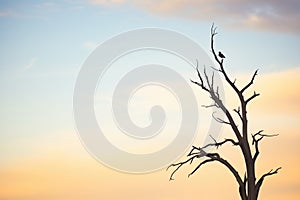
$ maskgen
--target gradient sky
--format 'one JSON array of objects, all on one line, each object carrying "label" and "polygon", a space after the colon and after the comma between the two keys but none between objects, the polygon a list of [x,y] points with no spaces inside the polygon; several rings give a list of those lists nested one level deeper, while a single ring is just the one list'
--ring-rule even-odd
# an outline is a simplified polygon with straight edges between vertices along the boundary
[{"label": "gradient sky", "polygon": [[[244,84],[255,69],[261,69],[254,88],[263,94],[250,107],[251,130],[265,129],[270,132],[280,133],[280,137],[265,140],[262,144],[262,156],[266,159],[260,159],[258,172],[262,173],[278,166],[284,167],[279,174],[267,180],[262,188],[261,199],[300,199],[300,175],[298,171],[300,166],[300,83],[300,22],[300,2],[296,0],[281,1],[277,0],[258,1],[232,0],[228,1],[222,0],[209,1],[201,0],[152,1],[108,0],[18,1],[0,1],[0,89],[1,93],[0,108],[0,199],[56,199],[157,199],[161,200],[201,198],[206,199],[238,199],[237,187],[233,179],[223,167],[215,163],[205,167],[188,180],[186,175],[192,168],[186,168],[179,172],[173,182],[168,181],[169,172],[162,170],[151,174],[137,175],[124,174],[105,167],[92,158],[84,149],[76,133],[73,120],[72,107],[73,90],[77,75],[83,62],[96,46],[115,35],[133,29],[147,27],[167,28],[184,34],[196,41],[209,53],[209,30],[213,21],[218,27],[217,48],[225,52],[228,71],[238,78],[238,84]],[[224,152],[239,164],[239,155],[226,146]],[[228,104],[235,105],[228,90]],[[225,130],[223,137],[230,135]]]}]

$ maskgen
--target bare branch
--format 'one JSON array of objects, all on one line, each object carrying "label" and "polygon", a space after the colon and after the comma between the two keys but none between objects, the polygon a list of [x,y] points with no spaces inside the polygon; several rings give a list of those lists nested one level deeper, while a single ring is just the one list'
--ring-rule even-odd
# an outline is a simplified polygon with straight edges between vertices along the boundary
[{"label": "bare branch", "polygon": [[253,157],[253,159],[254,163],[257,159],[260,152],[259,151],[259,142],[262,138],[263,140],[263,136],[257,139],[256,136],[257,136],[262,132],[264,131],[262,130],[260,130],[260,131],[253,135],[252,136],[252,145],[256,144],[255,145],[255,153]]},{"label": "bare branch", "polygon": [[215,102],[215,103],[226,115],[229,121],[230,122],[227,122],[219,118],[215,118],[214,115],[215,120],[221,123],[225,123],[226,124],[231,125],[232,128],[238,139],[239,140],[241,140],[241,135],[233,119],[233,118],[222,102],[219,95],[218,86],[216,92],[213,87],[214,77],[214,73],[212,77],[212,82],[210,82],[205,68],[204,69],[204,74],[205,80],[208,86],[208,89],[205,85],[204,87],[204,82],[202,77],[199,71],[198,65],[198,61],[197,64],[197,73],[200,80],[200,82],[198,82],[191,80],[191,82],[199,86],[204,90],[210,93],[211,97]]},{"label": "bare branch", "polygon": [[214,26],[214,23],[211,27],[211,35],[213,36],[219,33],[216,32],[217,27]]},{"label": "bare branch", "polygon": [[236,82],[236,77],[233,82],[234,85]]},{"label": "bare branch", "polygon": [[195,173],[201,166],[209,162],[216,161],[213,159],[208,159],[203,161],[192,171],[192,172],[188,174],[188,178],[189,177]]},{"label": "bare branch", "polygon": [[220,99],[219,90],[219,86],[217,86],[216,91],[217,92],[215,92],[218,99]]},{"label": "bare branch", "polygon": [[254,83],[255,76],[259,75],[258,74],[258,68],[253,75],[251,80],[243,89],[242,87],[241,93],[242,93]]},{"label": "bare branch", "polygon": [[190,79],[191,82],[201,87],[203,90],[208,91],[209,91],[204,85],[196,81],[194,81]]},{"label": "bare branch", "polygon": [[258,132],[253,136],[257,136],[258,135],[264,137],[274,137],[280,135],[278,134],[262,134],[263,130],[261,130]]},{"label": "bare branch", "polygon": [[261,94],[257,93],[254,91],[254,94],[249,98],[245,101],[246,104],[250,102],[250,101]]},{"label": "bare branch", "polygon": [[193,159],[197,158],[207,157],[211,159],[208,159],[203,161],[187,176],[189,176],[196,172],[203,164],[214,161],[218,161],[227,166],[230,170],[236,177],[237,173],[236,170],[225,160],[221,158],[219,154],[215,153],[207,153],[203,150],[206,148],[212,146],[218,147],[224,144],[229,142],[236,146],[240,144],[232,139],[225,139],[225,140],[221,142],[217,142],[211,135],[209,136],[213,139],[214,143],[210,143],[201,148],[202,147],[198,147],[192,146],[192,147],[191,151],[188,153],[187,157],[189,157],[188,159],[182,162],[177,163],[170,165],[167,169],[167,170],[171,167],[176,167],[176,169],[171,173],[169,181],[170,180],[174,180],[173,177],[176,172],[184,165],[188,163],[190,164],[195,160]]},{"label": "bare branch", "polygon": [[215,102],[214,104],[208,105],[202,105],[202,107],[207,108],[214,107],[219,108],[219,107]]},{"label": "bare branch", "polygon": [[221,142],[217,142],[210,134],[210,136],[214,142],[215,143],[210,143],[202,147],[203,148],[193,146],[193,147],[189,154],[188,153],[188,157],[189,155],[193,155],[192,151],[193,152],[195,150],[200,151],[204,151],[206,153],[204,150],[205,149],[211,146],[215,146],[217,148],[222,145],[228,142],[230,142],[235,146],[240,144],[232,139],[225,139],[225,140]]},{"label": "bare branch", "polygon": [[223,75],[225,78],[225,79],[238,95],[240,96],[241,94],[237,87],[235,85],[235,81],[233,82],[231,81],[226,72],[223,66],[223,58],[221,61],[218,57],[215,51],[214,46],[214,38],[217,33],[216,31],[216,27],[214,27],[214,23],[211,28],[211,50],[213,54],[215,60],[219,65],[220,69],[217,71],[220,71]]},{"label": "bare branch", "polygon": [[[239,91],[234,82],[231,81],[226,72],[223,66],[223,59],[221,60],[219,60],[214,48],[214,38],[217,33],[216,31],[216,27],[214,27],[214,23],[211,28],[211,50],[213,54],[215,60],[219,65],[220,69],[219,70],[223,75],[227,83],[231,86],[238,96],[242,104],[243,101],[244,103],[244,98],[241,92]],[[243,139],[242,138],[241,134],[236,125],[230,113],[223,104],[221,100],[212,92],[211,95],[214,100],[219,106],[223,111],[228,119],[232,129],[234,132],[239,141]],[[208,78],[205,79],[208,80]],[[243,112],[245,111],[243,110],[242,110]]]},{"label": "bare branch", "polygon": [[243,119],[240,112],[240,107],[237,108],[239,109],[234,109],[234,112],[236,112],[243,123]]},{"label": "bare branch", "polygon": [[221,70],[214,67],[210,67],[214,70],[219,72],[223,72]]},{"label": "bare branch", "polygon": [[263,182],[265,178],[265,177],[273,175],[278,173],[278,171],[282,168],[280,167],[279,167],[275,170],[271,169],[270,171],[262,175],[261,178],[260,178],[255,186],[256,193],[258,194],[258,193]]},{"label": "bare branch", "polygon": [[201,75],[199,71],[198,62],[198,60],[196,60],[197,64],[196,69],[198,77],[200,81],[201,82],[195,82],[197,81],[190,80],[191,82],[199,86],[204,90],[208,92],[209,92],[208,88],[205,86]]},{"label": "bare branch", "polygon": [[[187,156],[188,157],[192,155],[198,154],[196,155],[200,156],[199,152],[200,153],[201,153],[201,157],[205,156],[206,154],[207,153],[203,150],[206,148],[212,145],[207,145],[201,148],[199,147],[192,146],[192,149]],[[194,152],[194,150],[198,151],[198,152]]]},{"label": "bare branch", "polygon": [[226,143],[229,142],[233,144],[233,146],[236,146],[240,144],[232,139],[225,138],[224,141],[220,142],[217,142],[210,134],[210,136],[214,141],[215,142],[214,145],[215,146],[218,148],[220,146],[221,146]]},{"label": "bare branch", "polygon": [[274,137],[279,135],[277,134],[271,134],[273,135],[267,134],[262,134],[263,130],[261,130],[259,131],[253,135],[252,136],[252,145],[255,145],[255,153],[253,157],[253,161],[254,163],[257,159],[260,152],[259,151],[259,142],[265,137]]},{"label": "bare branch", "polygon": [[177,170],[178,172],[179,168],[181,168],[184,164],[189,163],[191,164],[192,163],[194,159],[198,157],[198,155],[193,155],[193,156],[186,160],[185,161],[173,164],[172,164],[169,166],[168,167],[166,170],[167,170],[171,167],[176,167],[176,169],[172,172],[170,176],[169,181],[174,180],[173,177]]},{"label": "bare branch", "polygon": [[215,116],[214,114],[216,113],[214,112],[213,111],[212,116],[217,122],[229,125],[231,125],[231,123],[223,120],[223,119],[220,118]]},{"label": "bare branch", "polygon": [[210,162],[216,161],[222,164],[229,169],[229,171],[233,174],[237,181],[240,186],[241,187],[245,186],[244,185],[242,180],[239,174],[231,164],[226,160],[220,157],[220,155],[216,153],[211,153],[206,155],[206,157],[210,158],[201,162],[188,176],[188,177],[192,175],[203,165]]},{"label": "bare branch", "polygon": [[187,160],[177,163],[169,165],[167,169],[165,170],[167,170],[171,167],[176,167],[176,169],[172,172],[170,176],[169,181],[174,180],[173,177],[176,172],[184,165],[188,163],[191,164],[195,158],[200,158],[206,156],[207,154],[203,149],[207,147],[208,147],[208,145],[202,148],[193,146],[192,149],[187,156],[188,157],[190,157]]}]

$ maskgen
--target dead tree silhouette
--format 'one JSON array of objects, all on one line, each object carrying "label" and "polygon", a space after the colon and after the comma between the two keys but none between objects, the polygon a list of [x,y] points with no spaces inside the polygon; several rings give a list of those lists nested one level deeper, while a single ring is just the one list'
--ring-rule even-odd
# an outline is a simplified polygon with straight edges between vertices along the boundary
[{"label": "dead tree silhouette", "polygon": [[[233,110],[233,113],[224,104],[219,94],[218,87],[214,85],[214,77],[212,74],[211,80],[208,76],[206,70],[201,74],[198,67],[196,68],[199,81],[190,81],[200,87],[205,92],[207,92],[213,101],[213,104],[206,107],[216,107],[222,111],[226,115],[225,120],[213,117],[219,122],[228,125],[233,132],[234,138],[226,139],[218,143],[214,138],[212,138],[214,142],[201,147],[193,146],[187,156],[187,159],[181,162],[169,165],[168,169],[173,167],[175,168],[170,176],[170,180],[173,180],[173,176],[180,168],[186,164],[190,164],[197,159],[203,159],[188,176],[194,174],[202,165],[212,162],[217,162],[223,165],[231,172],[239,186],[239,194],[242,200],[257,200],[258,198],[261,187],[266,177],[277,174],[281,167],[274,170],[273,169],[263,175],[257,179],[255,168],[257,159],[260,153],[259,149],[259,145],[262,140],[267,137],[278,136],[276,135],[263,134],[263,129],[251,135],[250,136],[248,130],[247,105],[254,99],[261,94],[255,92],[249,97],[245,97],[244,93],[254,82],[254,80],[258,73],[258,70],[255,71],[250,81],[243,87],[241,89],[236,86],[235,82],[230,79],[226,71],[225,72],[223,61],[225,57],[222,53],[217,55],[214,48],[214,39],[217,34],[216,27],[212,24],[211,31],[211,39],[210,46],[214,59],[218,63],[218,68],[214,69],[225,79],[225,84],[232,88],[239,101],[239,105],[238,108]],[[240,174],[230,162],[225,159],[218,153],[212,153],[204,151],[209,147],[214,147],[218,148],[226,143],[230,143],[235,146],[238,146],[243,156],[245,167],[244,178]],[[239,129],[233,115],[236,114],[242,125]]]}]

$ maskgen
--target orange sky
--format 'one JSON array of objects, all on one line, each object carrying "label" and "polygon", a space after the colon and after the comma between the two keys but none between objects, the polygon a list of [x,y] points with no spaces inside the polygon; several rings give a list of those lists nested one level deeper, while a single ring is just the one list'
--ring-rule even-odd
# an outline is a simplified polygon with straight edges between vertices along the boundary
[{"label": "orange sky", "polygon": [[[76,200],[99,199],[155,199],[166,200],[199,198],[204,199],[238,199],[237,185],[234,180],[224,167],[220,166],[216,163],[205,166],[197,173],[188,179],[186,175],[193,168],[189,167],[184,168],[177,173],[174,181],[168,182],[170,171],[167,172],[163,170],[148,174],[140,175],[134,175],[117,172],[103,166],[92,158],[84,149],[80,143],[74,130],[67,130],[50,134],[47,138],[36,138],[24,148],[29,148],[38,153],[25,156],[11,164],[0,166],[0,199],[8,199],[12,200],[23,199],[33,200],[38,199],[72,199]],[[258,75],[254,88],[262,93],[260,97],[255,100],[249,111],[251,117],[250,122],[254,130],[263,129],[272,133],[281,133],[278,137],[264,140],[261,144],[261,156],[258,162],[257,173],[262,173],[279,166],[283,167],[279,174],[266,179],[261,192],[260,199],[269,200],[289,199],[294,200],[299,199],[300,193],[300,175],[299,171],[300,161],[300,142],[299,125],[300,121],[299,104],[299,87],[296,83],[300,76],[300,68],[276,73]],[[235,164],[240,165],[240,155],[234,151],[232,147],[228,145],[223,147],[221,152],[229,159],[234,159]],[[59,142],[54,140],[55,136],[64,135]],[[229,136],[225,127],[222,137]],[[230,105],[230,97],[227,101]]]}]

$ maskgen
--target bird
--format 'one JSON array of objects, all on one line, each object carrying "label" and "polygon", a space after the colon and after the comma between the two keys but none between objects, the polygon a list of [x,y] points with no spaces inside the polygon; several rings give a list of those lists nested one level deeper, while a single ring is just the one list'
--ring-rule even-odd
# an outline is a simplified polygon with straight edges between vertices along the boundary
[{"label": "bird", "polygon": [[219,50],[218,55],[219,57],[223,59],[224,58],[225,58],[224,54],[222,54]]}]

